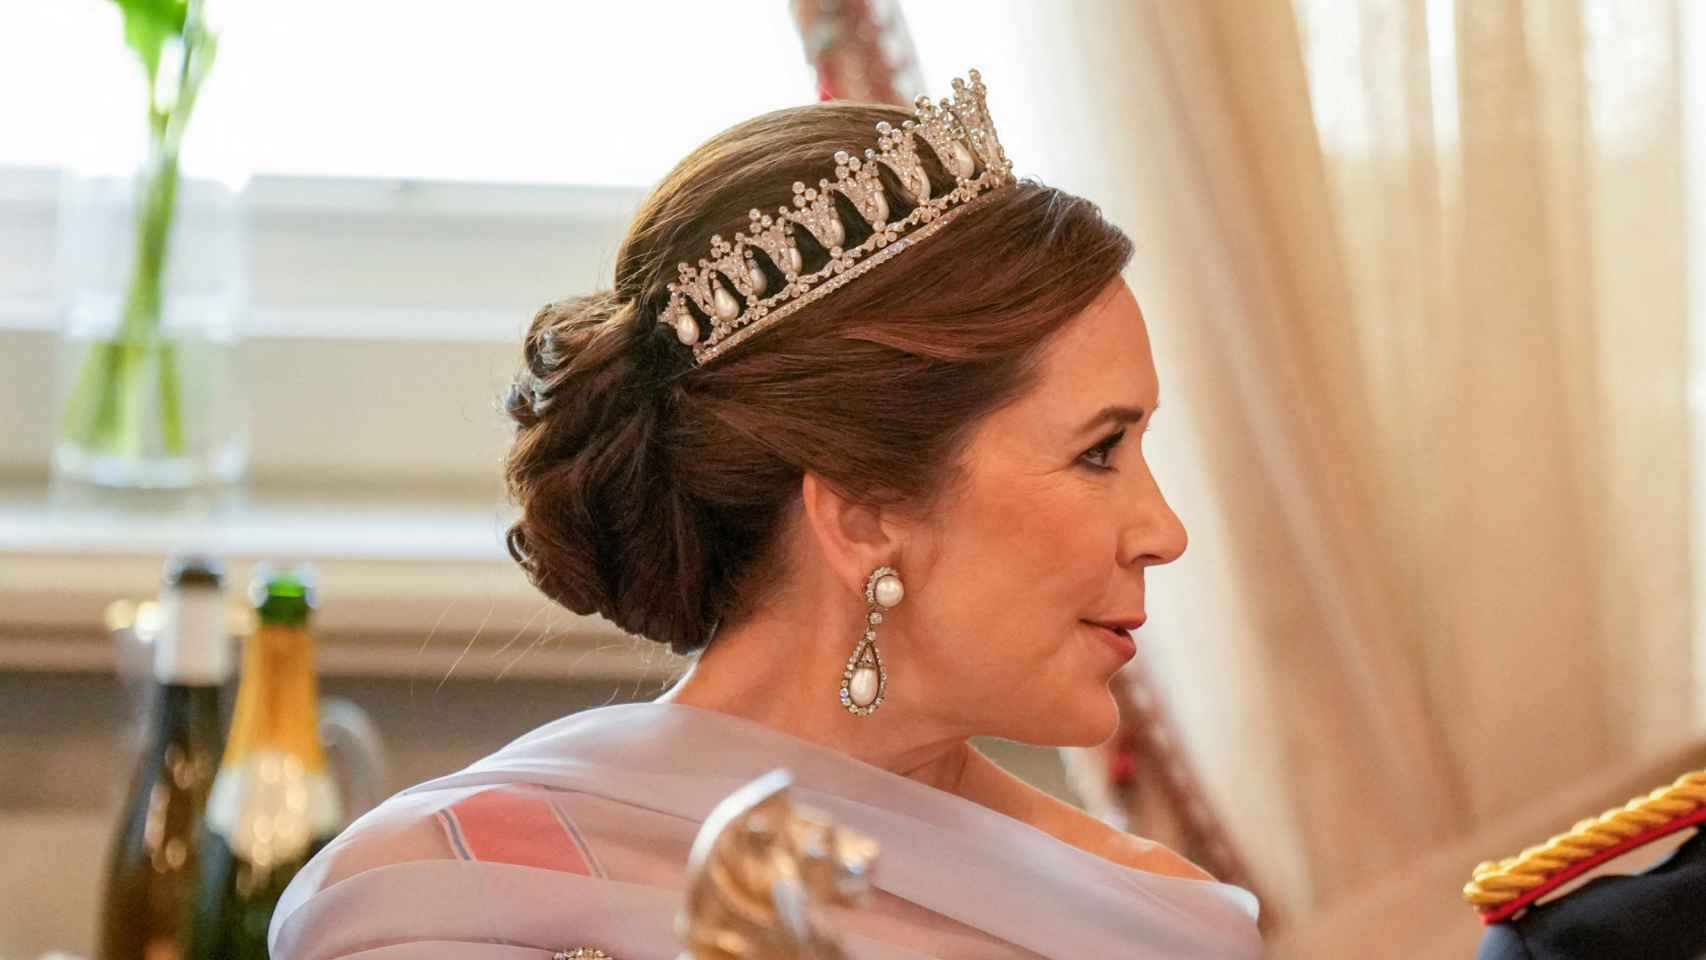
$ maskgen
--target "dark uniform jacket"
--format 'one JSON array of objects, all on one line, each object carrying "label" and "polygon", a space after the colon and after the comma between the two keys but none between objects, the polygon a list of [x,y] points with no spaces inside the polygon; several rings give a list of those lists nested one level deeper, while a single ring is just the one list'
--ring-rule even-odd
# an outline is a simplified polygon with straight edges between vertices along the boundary
[{"label": "dark uniform jacket", "polygon": [[1510,919],[1491,925],[1483,937],[1476,960],[1699,960],[1706,957],[1706,837],[1697,827],[1694,836],[1661,862],[1639,874],[1597,877],[1557,900],[1530,907]]}]

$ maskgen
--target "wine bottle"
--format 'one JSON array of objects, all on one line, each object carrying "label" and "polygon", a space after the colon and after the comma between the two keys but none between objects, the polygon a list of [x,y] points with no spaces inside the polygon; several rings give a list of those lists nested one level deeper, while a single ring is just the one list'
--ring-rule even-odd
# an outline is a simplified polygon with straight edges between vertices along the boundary
[{"label": "wine bottle", "polygon": [[200,960],[265,960],[267,928],[277,901],[296,872],[333,837],[342,822],[342,801],[327,768],[318,735],[318,699],[310,618],[316,603],[312,569],[306,566],[280,571],[263,564],[257,571],[248,595],[255,612],[255,627],[243,653],[242,671],[226,748],[210,794],[202,845],[201,886],[191,956]]},{"label": "wine bottle", "polygon": [[152,727],[131,780],[109,856],[96,955],[101,960],[174,960],[185,955],[198,891],[199,833],[223,745],[219,696],[232,670],[223,592],[223,567],[211,557],[175,556],[167,564],[162,592],[160,631],[153,641]]}]

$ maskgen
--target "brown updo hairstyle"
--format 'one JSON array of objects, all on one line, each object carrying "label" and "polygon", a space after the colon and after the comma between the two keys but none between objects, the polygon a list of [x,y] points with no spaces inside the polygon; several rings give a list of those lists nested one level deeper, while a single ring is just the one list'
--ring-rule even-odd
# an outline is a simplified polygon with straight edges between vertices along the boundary
[{"label": "brown updo hairstyle", "polygon": [[[1008,186],[928,239],[700,368],[659,315],[678,264],[706,257],[713,234],[729,237],[747,225],[749,209],[773,210],[792,198],[791,185],[827,177],[835,150],[863,151],[881,120],[899,126],[910,114],[885,106],[827,103],[776,111],[735,126],[696,149],[643,202],[617,254],[613,290],[548,303],[533,318],[523,346],[523,363],[503,402],[517,429],[505,465],[507,490],[522,512],[507,534],[508,551],[542,593],[578,614],[600,614],[624,630],[688,654],[704,647],[713,622],[736,623],[763,602],[765,586],[786,576],[781,549],[808,470],[853,500],[923,511],[953,489],[962,448],[980,419],[1021,395],[1033,381],[1039,350],[1053,333],[1092,303],[1129,261],[1132,243],[1088,201],[1027,180]],[[802,230],[795,232],[808,272],[820,268],[827,254]],[[849,248],[870,234],[850,207],[843,205]],[[883,168],[894,220],[909,210],[898,184]],[[953,183],[933,157],[925,156],[937,192]],[[759,257],[776,290],[783,278]]]}]

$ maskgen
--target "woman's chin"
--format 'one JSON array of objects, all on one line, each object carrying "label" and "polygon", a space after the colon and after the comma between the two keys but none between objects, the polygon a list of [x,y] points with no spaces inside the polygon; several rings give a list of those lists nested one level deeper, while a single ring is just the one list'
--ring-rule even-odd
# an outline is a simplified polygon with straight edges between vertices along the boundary
[{"label": "woman's chin", "polygon": [[1097,694],[1088,694],[1070,710],[1040,709],[1032,716],[1046,724],[1039,728],[1034,726],[1026,731],[1026,735],[1008,737],[1039,746],[1074,747],[1092,747],[1104,743],[1118,731],[1120,719],[1117,705],[1108,691],[1104,690]]},{"label": "woman's chin", "polygon": [[1074,747],[1094,747],[1104,743],[1118,732],[1119,724],[1117,715],[1110,721],[1101,723],[1087,724],[1079,730],[1072,731],[1069,739],[1065,739],[1060,745]]}]

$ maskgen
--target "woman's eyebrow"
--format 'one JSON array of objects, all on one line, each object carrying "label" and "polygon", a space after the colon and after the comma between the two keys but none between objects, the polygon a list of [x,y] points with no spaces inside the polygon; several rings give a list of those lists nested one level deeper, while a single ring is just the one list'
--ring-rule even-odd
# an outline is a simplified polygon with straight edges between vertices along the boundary
[{"label": "woman's eyebrow", "polygon": [[[1109,405],[1098,412],[1078,430],[1080,434],[1087,433],[1104,423],[1135,423],[1141,421],[1147,413],[1141,406]],[[1153,409],[1159,409],[1158,402]]]}]

